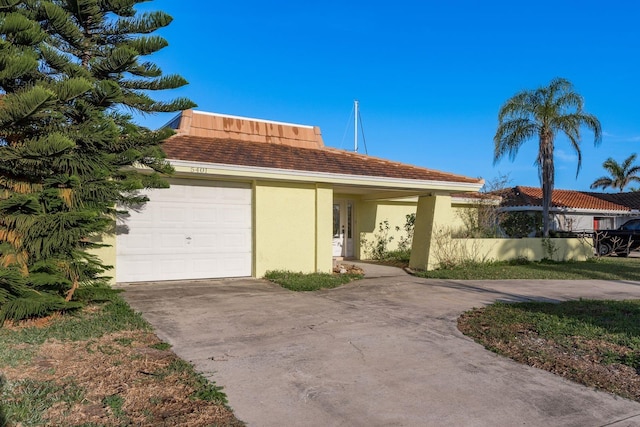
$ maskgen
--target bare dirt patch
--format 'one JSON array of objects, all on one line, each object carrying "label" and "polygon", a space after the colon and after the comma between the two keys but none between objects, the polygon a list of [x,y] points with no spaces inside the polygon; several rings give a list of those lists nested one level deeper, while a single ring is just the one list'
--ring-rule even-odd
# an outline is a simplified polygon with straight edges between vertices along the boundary
[{"label": "bare dirt patch", "polygon": [[61,313],[54,313],[47,316],[39,318],[29,319],[24,320],[17,322],[10,320],[6,320],[2,326],[3,328],[11,330],[17,330],[32,327],[41,328],[46,326],[50,324],[61,317]]}]

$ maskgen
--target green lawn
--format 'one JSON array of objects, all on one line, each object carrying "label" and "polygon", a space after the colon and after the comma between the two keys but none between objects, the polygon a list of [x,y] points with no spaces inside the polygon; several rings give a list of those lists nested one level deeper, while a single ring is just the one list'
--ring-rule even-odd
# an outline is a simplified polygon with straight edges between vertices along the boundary
[{"label": "green lawn", "polygon": [[488,349],[523,363],[552,372],[577,382],[611,392],[640,402],[640,383],[637,378],[640,367],[640,300],[613,301],[607,300],[580,300],[563,302],[558,304],[537,302],[517,303],[513,304],[497,303],[487,307],[466,312],[458,320],[458,328]]},{"label": "green lawn", "polygon": [[321,289],[331,289],[352,281],[353,280],[361,279],[363,276],[359,274],[339,274],[317,273],[303,274],[303,273],[279,270],[277,271],[269,271],[265,274],[264,278],[292,291],[313,291]]},{"label": "green lawn", "polygon": [[532,262],[520,261],[485,263],[469,263],[449,269],[436,270],[416,273],[418,276],[428,278],[465,280],[463,279],[488,280],[511,279],[533,279],[578,280],[592,279],[607,280],[625,280],[640,281],[640,258],[629,258],[607,257],[606,258],[594,259],[582,262],[554,262],[550,261]]}]

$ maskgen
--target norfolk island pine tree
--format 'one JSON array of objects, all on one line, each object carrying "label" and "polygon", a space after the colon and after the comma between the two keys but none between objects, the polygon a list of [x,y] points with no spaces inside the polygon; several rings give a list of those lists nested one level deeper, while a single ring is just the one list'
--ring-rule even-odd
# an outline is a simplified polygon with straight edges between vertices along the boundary
[{"label": "norfolk island pine tree", "polygon": [[[165,161],[160,143],[171,134],[170,130],[151,131],[134,123],[125,110],[147,113],[180,111],[195,106],[188,98],[158,103],[149,94],[153,91],[177,88],[188,83],[178,75],[164,76],[160,67],[141,59],[167,46],[165,39],[150,34],[171,22],[171,17],[162,12],[137,13],[134,7],[146,0],[60,0],[28,1],[0,0],[0,208],[0,321],[9,318],[17,319],[80,307],[82,298],[103,288],[107,266],[87,251],[97,246],[93,238],[112,230],[118,206],[126,207],[144,203],[148,199],[138,190],[167,187],[163,176],[173,170]],[[134,166],[144,166],[149,173],[141,173]]]}]

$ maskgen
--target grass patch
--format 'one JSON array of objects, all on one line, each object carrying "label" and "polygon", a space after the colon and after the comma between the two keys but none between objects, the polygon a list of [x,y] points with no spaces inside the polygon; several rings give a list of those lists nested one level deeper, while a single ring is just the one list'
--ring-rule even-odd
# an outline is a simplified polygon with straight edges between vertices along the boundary
[{"label": "grass patch", "polygon": [[23,322],[19,328],[0,328],[0,340],[7,339],[28,344],[42,344],[48,339],[68,340],[73,341],[87,340],[101,336],[107,333],[133,329],[140,330],[151,330],[150,326],[139,313],[134,312],[120,296],[114,294],[109,300],[101,304],[95,304],[84,310],[69,312],[62,316],[53,316],[44,328],[37,322]]},{"label": "grass patch", "polygon": [[640,300],[613,301],[607,300],[580,300],[557,303],[530,302],[510,304],[500,303],[465,313],[458,319],[458,328],[488,349],[522,363],[549,371],[585,385],[614,393],[640,402],[640,384],[637,379],[640,368]]},{"label": "grass patch", "polygon": [[56,403],[68,403],[81,400],[85,392],[72,383],[62,384],[50,380],[46,381],[31,379],[24,379],[11,383],[7,382],[0,392],[0,407],[0,422],[3,416],[6,424],[10,426],[9,421],[31,425],[43,425],[46,421],[43,417],[46,411]]},{"label": "grass patch", "polygon": [[124,403],[124,399],[118,395],[112,395],[106,397],[102,399],[102,403],[111,410],[111,413],[117,418],[122,418],[125,414],[122,408]]},{"label": "grass patch", "polygon": [[206,426],[210,425],[241,426],[228,407],[226,397],[221,388],[193,370],[193,366],[177,357],[166,343],[159,341],[143,318],[132,310],[119,295],[115,294],[104,303],[90,305],[81,311],[55,316],[45,320],[29,321],[14,324],[7,322],[0,332],[0,426],[81,425],[181,425]]},{"label": "grass patch", "polygon": [[101,304],[94,304],[87,309],[67,313],[63,316],[53,316],[45,321],[39,320],[27,321],[19,323],[19,327],[12,327],[13,322],[6,322],[6,327],[0,327],[0,366],[15,366],[21,363],[28,363],[41,345],[49,339],[65,341],[88,341],[106,334],[124,330],[141,330],[150,331],[151,327],[140,314],[133,311],[119,295],[112,295],[108,301]]},{"label": "grass patch", "polygon": [[352,281],[353,280],[361,279],[363,276],[359,274],[340,274],[312,273],[308,274],[285,271],[277,270],[279,271],[269,271],[265,274],[264,278],[292,291],[313,291],[321,289],[331,289]]},{"label": "grass patch", "polygon": [[404,250],[397,250],[384,252],[384,253],[374,260],[370,260],[376,264],[387,265],[402,268],[408,267],[410,259],[411,253],[411,249],[406,249]]},{"label": "grass patch", "polygon": [[172,347],[171,344],[164,342],[159,342],[159,343],[151,345],[150,347],[158,350],[168,350]]},{"label": "grass patch", "polygon": [[626,258],[608,257],[599,259],[593,259],[585,261],[568,261],[564,262],[546,261],[532,262],[519,259],[510,261],[485,263],[467,263],[450,268],[428,271],[416,272],[416,276],[428,278],[466,280],[533,279],[574,280],[587,280],[591,279],[604,280],[625,280],[640,281],[640,259],[634,258]]}]

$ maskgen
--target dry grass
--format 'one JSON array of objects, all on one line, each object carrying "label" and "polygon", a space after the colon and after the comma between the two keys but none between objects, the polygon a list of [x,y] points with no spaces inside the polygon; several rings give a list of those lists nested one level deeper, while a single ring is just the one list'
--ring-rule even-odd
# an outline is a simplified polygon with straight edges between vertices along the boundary
[{"label": "dry grass", "polygon": [[619,301],[580,300],[564,302],[559,304],[539,303],[496,304],[467,312],[458,319],[458,329],[491,350],[525,364],[548,371],[585,385],[607,391],[640,402],[640,301],[635,300]]},{"label": "dry grass", "polygon": [[1,339],[11,334],[24,333],[25,329],[46,328],[50,325],[66,319],[54,318],[7,326],[0,337],[0,345],[11,345],[15,351],[26,351],[28,355],[2,370],[5,382],[4,389],[0,391],[0,424],[20,426],[38,425],[75,426],[120,426],[125,425],[148,426],[242,426],[225,403],[226,398],[220,389],[194,372],[191,366],[179,358],[149,330],[134,329],[122,330],[87,339],[73,340],[48,339],[41,344],[8,340],[4,344]]}]

